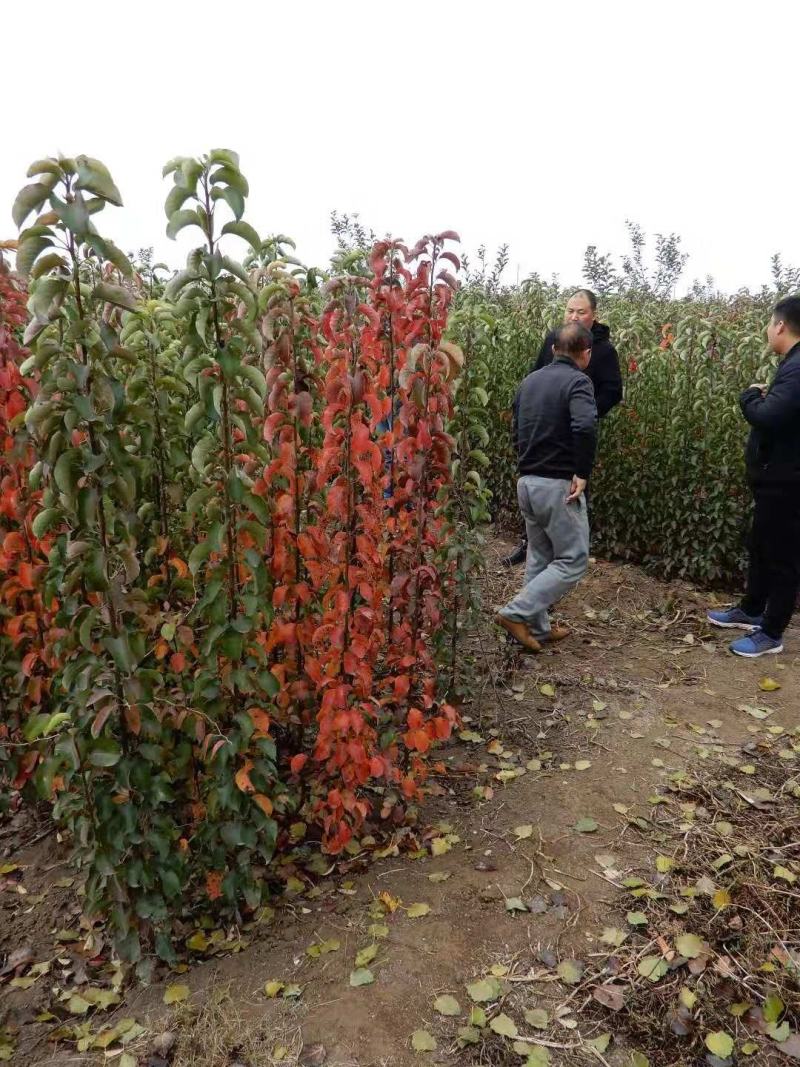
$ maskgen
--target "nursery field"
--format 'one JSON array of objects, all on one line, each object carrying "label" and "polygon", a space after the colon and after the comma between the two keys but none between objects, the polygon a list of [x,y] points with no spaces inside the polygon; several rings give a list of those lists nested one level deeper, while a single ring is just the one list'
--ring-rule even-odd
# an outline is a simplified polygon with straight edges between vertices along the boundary
[{"label": "nursery field", "polygon": [[777,268],[772,289],[730,298],[699,289],[683,301],[638,274],[623,284],[595,264],[601,307],[624,366],[625,400],[604,422],[593,496],[593,558],[587,579],[561,606],[573,638],[535,658],[518,656],[491,625],[492,609],[513,594],[521,575],[499,567],[517,525],[508,407],[546,332],[562,318],[566,292],[535,278],[514,287],[463,259],[454,230],[422,236],[416,244],[347,230],[327,268],[303,265],[285,234],[262,235],[247,216],[248,183],[235,152],[220,149],[164,166],[166,234],[193,233],[197,242],[180,271],[119,250],[103,233],[123,197],[103,162],[83,155],[35,161],[11,211],[20,234],[0,245],[0,1059],[27,1065],[115,1062],[119,1067],[412,1064],[602,1064],[625,1067],[786,1063],[800,1058],[800,809],[797,630],[771,665],[732,662],[704,616],[740,580],[749,503],[743,477],[739,389],[772,373],[763,335],[771,305],[791,281]]}]

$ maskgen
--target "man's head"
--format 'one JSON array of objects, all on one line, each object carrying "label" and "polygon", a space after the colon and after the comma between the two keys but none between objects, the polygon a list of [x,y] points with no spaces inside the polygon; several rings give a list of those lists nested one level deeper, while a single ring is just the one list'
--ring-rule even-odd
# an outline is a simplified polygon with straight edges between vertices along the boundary
[{"label": "man's head", "polygon": [[800,341],[800,296],[794,296],[783,299],[775,306],[772,317],[767,328],[767,336],[770,347],[777,354],[784,355],[796,344]]},{"label": "man's head", "polygon": [[573,361],[578,368],[584,371],[588,368],[591,357],[592,335],[587,328],[576,322],[571,322],[559,328],[556,332],[553,348],[555,355],[568,358]]},{"label": "man's head", "polygon": [[595,319],[597,304],[596,294],[587,289],[579,289],[571,296],[566,306],[564,320],[565,324],[577,323],[590,330]]}]

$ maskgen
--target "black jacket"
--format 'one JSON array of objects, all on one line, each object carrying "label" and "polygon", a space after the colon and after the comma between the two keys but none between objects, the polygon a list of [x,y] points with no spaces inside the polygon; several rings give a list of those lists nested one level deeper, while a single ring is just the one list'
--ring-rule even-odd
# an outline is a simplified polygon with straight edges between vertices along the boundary
[{"label": "black jacket", "polygon": [[740,399],[741,412],[752,427],[746,449],[746,461],[748,476],[752,485],[773,485],[788,484],[800,488],[800,342],[785,355],[764,398],[758,389],[750,388],[743,392]]},{"label": "black jacket", "polygon": [[588,480],[593,466],[597,439],[597,411],[593,388],[588,376],[567,358],[558,357],[549,365],[526,376],[518,391],[513,404],[513,430],[520,474],[570,480],[575,475]]},{"label": "black jacket", "polygon": [[[587,373],[593,383],[598,414],[602,418],[621,401],[623,394],[622,381],[617,351],[610,340],[610,331],[607,325],[594,321],[591,331],[593,338],[592,354]],[[533,369],[537,370],[551,363],[553,359],[553,342],[556,335],[554,331],[547,334]]]}]

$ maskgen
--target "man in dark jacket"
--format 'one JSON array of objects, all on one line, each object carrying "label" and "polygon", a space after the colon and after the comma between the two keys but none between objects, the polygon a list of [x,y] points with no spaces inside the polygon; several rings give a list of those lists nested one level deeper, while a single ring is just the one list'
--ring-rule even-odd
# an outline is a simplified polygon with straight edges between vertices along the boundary
[{"label": "man in dark jacket", "polygon": [[591,357],[592,335],[585,327],[573,322],[556,331],[553,362],[525,377],[513,405],[514,438],[518,457],[518,497],[529,544],[524,588],[496,615],[496,622],[529,651],[540,652],[543,642],[568,637],[566,628],[551,627],[547,610],[575,586],[586,572],[589,550],[589,529],[585,492],[595,457],[597,437],[597,410],[592,386],[585,372]]},{"label": "man in dark jacket", "polygon": [[750,634],[733,642],[729,649],[737,655],[752,658],[783,652],[783,634],[791,619],[800,589],[800,297],[789,297],[777,303],[767,330],[768,343],[782,359],[771,385],[753,384],[741,394],[740,405],[744,417],[751,427],[746,453],[746,465],[755,505],[750,547],[750,559],[745,597],[738,606],[726,611],[709,611],[707,618],[715,626],[748,630]]},{"label": "man in dark jacket", "polygon": [[[564,318],[565,323],[576,323],[591,331],[592,339],[592,349],[590,362],[586,371],[593,385],[598,415],[601,419],[620,402],[623,394],[622,381],[617,351],[610,340],[610,331],[608,326],[596,320],[597,300],[594,293],[586,289],[576,290],[567,303]],[[553,342],[557,332],[552,331],[546,336],[536,362],[531,370],[539,370],[553,361]],[[508,567],[525,561],[527,547],[524,540],[503,562]]]}]

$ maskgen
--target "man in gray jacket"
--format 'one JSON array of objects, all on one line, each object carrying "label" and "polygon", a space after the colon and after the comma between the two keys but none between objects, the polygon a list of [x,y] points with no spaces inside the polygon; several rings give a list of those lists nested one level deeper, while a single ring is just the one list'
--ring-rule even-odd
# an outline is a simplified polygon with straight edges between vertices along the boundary
[{"label": "man in gray jacket", "polygon": [[584,372],[591,358],[592,336],[586,328],[574,322],[560,328],[555,335],[553,363],[526,376],[519,389],[513,405],[514,440],[518,456],[518,499],[526,527],[528,546],[524,588],[496,615],[496,622],[529,651],[540,652],[543,642],[563,639],[570,633],[564,628],[551,628],[547,610],[571,590],[586,573],[589,551],[589,529],[585,492],[594,462],[597,442],[597,410],[592,382]]}]

